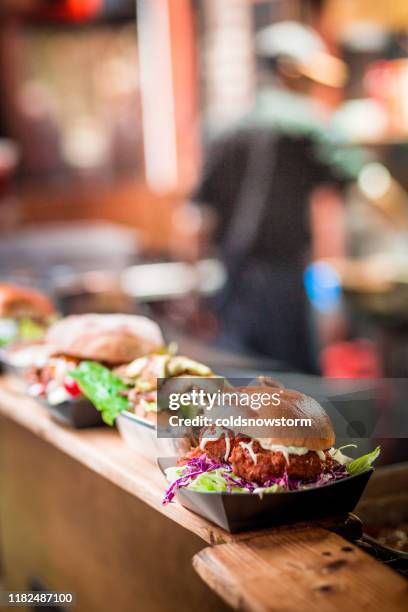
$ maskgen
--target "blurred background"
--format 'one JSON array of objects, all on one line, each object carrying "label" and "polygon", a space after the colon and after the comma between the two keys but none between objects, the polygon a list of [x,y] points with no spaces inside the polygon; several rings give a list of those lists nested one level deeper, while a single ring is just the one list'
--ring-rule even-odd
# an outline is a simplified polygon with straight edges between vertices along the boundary
[{"label": "blurred background", "polygon": [[270,360],[271,368],[349,378],[408,375],[408,87],[408,4],[402,0],[266,0],[2,0],[0,10],[0,277],[41,288],[52,294],[64,313],[94,311],[144,311],[162,320],[173,333],[263,362]]}]

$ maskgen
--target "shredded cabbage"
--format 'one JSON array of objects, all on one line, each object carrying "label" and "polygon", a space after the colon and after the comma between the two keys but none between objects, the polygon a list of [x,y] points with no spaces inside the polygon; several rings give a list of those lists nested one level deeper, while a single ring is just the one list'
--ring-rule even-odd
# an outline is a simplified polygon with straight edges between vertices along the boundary
[{"label": "shredded cabbage", "polygon": [[280,477],[270,479],[261,486],[256,483],[247,481],[235,475],[230,464],[217,462],[208,457],[206,453],[190,459],[184,466],[166,468],[166,477],[171,483],[167,489],[162,503],[165,505],[172,501],[177,491],[182,487],[197,492],[222,492],[255,493],[261,497],[266,493],[273,493],[285,491],[294,491],[323,486],[328,484],[365,471],[370,468],[374,460],[379,456],[381,447],[377,447],[374,451],[347,464],[336,461],[332,452],[332,466],[330,470],[320,473],[317,477],[307,480],[296,480],[289,477],[287,471]]}]

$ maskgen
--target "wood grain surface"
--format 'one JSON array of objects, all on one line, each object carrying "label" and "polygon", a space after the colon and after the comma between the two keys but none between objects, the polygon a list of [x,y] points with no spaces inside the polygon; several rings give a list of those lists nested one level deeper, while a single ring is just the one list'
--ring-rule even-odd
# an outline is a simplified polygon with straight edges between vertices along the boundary
[{"label": "wood grain surface", "polygon": [[408,582],[403,578],[336,534],[317,528],[306,529],[293,527],[273,534],[255,537],[250,540],[230,543],[205,549],[194,556],[193,562],[195,569],[207,584],[234,608],[254,612],[331,612],[340,611],[401,612],[407,609],[408,593]]}]

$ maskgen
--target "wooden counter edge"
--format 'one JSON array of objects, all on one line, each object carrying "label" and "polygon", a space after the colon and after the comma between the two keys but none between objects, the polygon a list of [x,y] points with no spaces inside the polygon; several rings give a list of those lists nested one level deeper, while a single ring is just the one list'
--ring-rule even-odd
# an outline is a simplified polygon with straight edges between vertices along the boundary
[{"label": "wooden counter edge", "polygon": [[306,530],[285,530],[255,537],[245,541],[228,543],[213,547],[207,547],[193,557],[193,566],[206,584],[234,609],[256,612],[298,612],[306,609],[310,612],[335,611],[359,612],[363,610],[374,612],[404,612],[408,595],[408,581],[335,533],[317,527]]}]

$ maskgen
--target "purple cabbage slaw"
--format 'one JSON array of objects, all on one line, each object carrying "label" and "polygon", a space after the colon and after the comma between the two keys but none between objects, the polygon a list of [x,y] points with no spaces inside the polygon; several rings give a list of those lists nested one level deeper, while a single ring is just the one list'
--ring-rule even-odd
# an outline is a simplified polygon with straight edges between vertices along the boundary
[{"label": "purple cabbage slaw", "polygon": [[247,481],[232,474],[232,469],[231,465],[227,463],[217,462],[208,457],[207,453],[204,453],[198,457],[191,458],[185,465],[179,467],[183,470],[183,474],[174,480],[169,486],[166,491],[162,504],[166,505],[172,501],[177,491],[181,488],[186,487],[200,475],[220,468],[226,471],[222,475],[226,482],[227,486],[227,492],[231,491],[232,486],[241,488],[251,493],[255,491],[261,493],[263,489],[267,489],[275,485],[281,487],[287,491],[294,491],[307,488],[318,487],[344,478],[349,476],[346,466],[339,463],[333,459],[333,468],[329,471],[320,473],[317,477],[307,480],[296,480],[289,477],[287,471],[280,477],[269,479],[262,487],[256,483]]},{"label": "purple cabbage slaw", "polygon": [[162,503],[165,505],[171,502],[179,488],[187,487],[197,476],[221,468],[227,472],[223,475],[227,483],[227,486],[241,486],[248,488],[251,483],[246,483],[241,478],[237,481],[228,474],[228,472],[232,472],[232,467],[228,464],[214,461],[208,457],[206,453],[204,453],[198,457],[191,458],[185,465],[179,467],[183,470],[183,474],[172,482],[167,489]]}]

